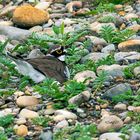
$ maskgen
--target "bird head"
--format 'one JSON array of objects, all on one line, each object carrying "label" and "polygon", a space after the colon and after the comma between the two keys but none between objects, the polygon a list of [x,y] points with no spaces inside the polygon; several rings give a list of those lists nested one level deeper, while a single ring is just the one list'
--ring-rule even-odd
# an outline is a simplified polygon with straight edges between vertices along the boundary
[{"label": "bird head", "polygon": [[61,61],[65,61],[65,57],[66,51],[63,46],[52,46],[54,47],[50,47],[48,51],[48,54],[53,56],[60,60]]}]

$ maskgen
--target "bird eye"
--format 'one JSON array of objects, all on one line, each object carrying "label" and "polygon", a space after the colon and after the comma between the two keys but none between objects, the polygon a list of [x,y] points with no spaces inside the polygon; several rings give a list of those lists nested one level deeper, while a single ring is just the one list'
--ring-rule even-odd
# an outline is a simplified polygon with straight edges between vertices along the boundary
[{"label": "bird eye", "polygon": [[59,54],[62,54],[62,50],[57,50],[55,51]]}]

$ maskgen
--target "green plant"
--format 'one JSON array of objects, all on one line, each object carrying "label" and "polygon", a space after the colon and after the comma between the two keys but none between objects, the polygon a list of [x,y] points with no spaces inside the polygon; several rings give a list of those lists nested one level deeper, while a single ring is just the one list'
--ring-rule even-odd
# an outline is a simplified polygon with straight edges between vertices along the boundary
[{"label": "green plant", "polygon": [[100,2],[97,6],[95,10],[92,10],[86,14],[97,14],[105,12],[114,12],[115,10],[115,5],[112,3],[106,3]]},{"label": "green plant", "polygon": [[127,90],[129,91],[125,92],[122,94],[117,95],[112,97],[112,102],[115,103],[126,101],[130,102],[133,101],[134,98],[132,90]]},{"label": "green plant", "polygon": [[30,40],[30,44],[38,44],[35,42],[39,42],[36,40],[39,40],[40,44],[44,43],[42,42],[46,42],[46,46],[45,44],[44,46],[42,45],[40,46],[44,47],[48,46],[47,44],[50,42],[52,42],[59,45],[64,46],[69,46],[71,45],[81,37],[85,35],[89,34],[89,30],[88,29],[76,30],[74,32],[70,32],[66,33],[64,31],[64,23],[63,23],[59,26],[54,25],[52,29],[53,29],[54,33],[53,35],[44,34],[42,35],[36,33],[32,34],[32,37],[31,35],[29,42]]},{"label": "green plant", "polygon": [[96,72],[96,70],[99,66],[106,65],[111,65],[116,63],[115,59],[113,54],[112,54],[110,55],[109,55],[105,58],[103,58],[95,62],[91,60],[87,60],[83,63],[85,64],[78,64],[80,63],[72,65],[70,67],[71,78],[73,76],[77,73],[85,70],[90,70]]},{"label": "green plant", "polygon": [[123,134],[128,134],[128,135],[132,132],[140,133],[140,125],[135,123],[135,122],[128,124],[121,128],[120,132],[125,133]]},{"label": "green plant", "polygon": [[126,78],[134,78],[134,76],[133,72],[134,68],[140,66],[140,62],[137,62],[129,65],[125,68],[124,68],[123,72],[124,72]]},{"label": "green plant", "polygon": [[135,123],[140,123],[140,113],[138,112],[129,111],[127,114],[127,116],[131,117],[133,121],[137,122]]},{"label": "green plant", "polygon": [[94,93],[95,93],[100,90],[101,90],[101,89],[104,85],[104,83],[107,79],[108,74],[106,73],[108,72],[102,71],[103,72],[99,73],[98,77],[93,81],[93,85]]},{"label": "green plant", "polygon": [[108,25],[105,25],[104,27],[103,25],[100,31],[99,35],[103,38],[109,43],[120,43],[127,40],[128,39],[134,35],[135,33],[133,30],[127,29],[119,31],[115,30],[112,26]]},{"label": "green plant", "polygon": [[9,125],[13,123],[14,119],[15,118],[11,115],[6,115],[8,116],[0,117],[0,126],[7,128]]},{"label": "green plant", "polygon": [[98,129],[97,131],[96,125],[93,124],[89,125],[83,125],[77,124],[76,126],[70,127],[69,127],[56,131],[54,135],[54,140],[67,140],[65,139],[70,140],[92,140],[98,133]]},{"label": "green plant", "polygon": [[0,132],[0,140],[8,140],[8,139],[7,135],[2,132]]},{"label": "green plant", "polygon": [[115,23],[116,22],[116,18],[112,16],[103,16],[105,17],[101,17],[97,20],[100,22],[107,23],[112,23],[110,22]]},{"label": "green plant", "polygon": [[41,94],[45,94],[52,98],[55,102],[54,107],[57,108],[62,108],[68,105],[68,102],[67,101],[72,97],[80,93],[85,90],[86,86],[85,87],[84,83],[79,83],[75,81],[72,80],[65,83],[64,90],[65,91],[60,91],[60,86],[55,80],[51,79],[47,79],[43,81],[44,82],[34,86],[34,90],[40,93]]},{"label": "green plant", "polygon": [[52,121],[50,118],[42,116],[35,118],[32,119],[33,124],[41,126],[46,127],[48,126],[48,122]]},{"label": "green plant", "polygon": [[136,24],[140,24],[140,19],[138,18],[132,18],[131,21],[134,22],[134,21],[138,23]]},{"label": "green plant", "polygon": [[19,90],[23,90],[28,84],[32,84],[33,82],[33,80],[32,82],[28,76],[23,76],[20,80],[20,84],[19,82],[18,88]]}]

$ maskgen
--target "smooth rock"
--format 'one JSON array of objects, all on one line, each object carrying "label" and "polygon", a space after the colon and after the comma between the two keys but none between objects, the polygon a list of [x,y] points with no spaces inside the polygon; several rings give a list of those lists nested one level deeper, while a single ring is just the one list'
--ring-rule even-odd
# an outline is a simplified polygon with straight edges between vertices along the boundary
[{"label": "smooth rock", "polygon": [[103,96],[103,97],[111,100],[114,96],[120,95],[130,91],[132,91],[130,85],[126,83],[122,84],[119,84],[106,91]]},{"label": "smooth rock", "polygon": [[140,60],[140,53],[136,52],[117,52],[119,53],[115,53],[114,57],[115,59],[118,63],[121,62],[126,62],[129,63],[127,62],[133,63]]},{"label": "smooth rock", "polygon": [[9,39],[14,40],[23,41],[27,39],[27,38],[33,33],[27,30],[21,29],[15,27],[7,26],[1,26],[0,24],[0,34],[7,36]]},{"label": "smooth rock", "polygon": [[134,30],[132,31],[136,32],[140,31],[140,25],[139,24],[135,24],[133,25],[128,27],[127,29]]},{"label": "smooth rock", "polygon": [[17,96],[21,96],[25,94],[25,93],[21,91],[18,91],[14,92],[14,95]]},{"label": "smooth rock", "polygon": [[118,48],[119,50],[124,52],[137,51],[139,52],[140,50],[140,40],[130,40],[123,42],[118,45]]},{"label": "smooth rock", "polygon": [[72,13],[70,12],[74,12],[74,7],[81,8],[82,8],[82,2],[80,1],[73,1],[69,3],[66,5],[66,10],[67,8],[68,12]]},{"label": "smooth rock", "polygon": [[70,98],[68,102],[70,103],[68,104],[74,104],[79,105],[89,100],[91,95],[89,91],[83,91],[82,93],[72,97],[73,98]]},{"label": "smooth rock", "polygon": [[115,23],[100,23],[96,21],[96,22],[90,24],[90,28],[91,30],[96,32],[99,33],[102,27],[105,26],[109,26],[114,27],[112,28],[116,30],[116,28],[114,24]]},{"label": "smooth rock", "polygon": [[122,136],[126,138],[127,139],[129,139],[129,136],[122,133],[112,132],[108,133],[105,133],[101,135],[100,134],[99,140],[121,140],[123,139],[119,136]]},{"label": "smooth rock", "polygon": [[20,96],[16,101],[17,105],[21,107],[33,106],[38,104],[39,102],[37,98],[33,96]]},{"label": "smooth rock", "polygon": [[7,108],[0,111],[0,117],[3,117],[7,115],[12,114],[12,108]]},{"label": "smooth rock", "polygon": [[22,5],[24,6],[20,6],[16,8],[13,14],[13,22],[17,25],[23,27],[31,27],[42,24],[48,21],[49,17],[49,14],[46,10],[46,12],[33,7],[30,5]]},{"label": "smooth rock", "polygon": [[34,58],[45,56],[40,50],[41,49],[35,49],[31,51],[28,56],[29,59]]},{"label": "smooth rock", "polygon": [[106,46],[107,44],[107,43],[104,39],[94,36],[87,36],[85,37],[89,38],[94,45],[95,46],[99,45]]},{"label": "smooth rock", "polygon": [[137,112],[140,113],[140,106],[136,106],[135,108],[134,106],[133,112]]},{"label": "smooth rock", "polygon": [[11,21],[0,21],[0,26],[13,26],[13,22]]},{"label": "smooth rock", "polygon": [[101,73],[103,71],[107,72],[108,76],[111,76],[113,78],[120,77],[124,77],[124,73],[123,72],[124,66],[121,66],[117,64],[114,64],[109,66],[107,65],[103,65],[98,67],[97,70],[97,74]]},{"label": "smooth rock", "polygon": [[53,140],[53,135],[51,131],[46,131],[48,132],[42,132],[39,137],[39,140]]},{"label": "smooth rock", "polygon": [[27,136],[28,132],[28,130],[27,126],[23,125],[21,125],[17,128],[16,133],[18,136]]},{"label": "smooth rock", "polygon": [[0,17],[7,15],[9,13],[13,13],[13,12],[16,8],[18,6],[7,6],[9,7],[4,7],[4,8],[0,13]]},{"label": "smooth rock", "polygon": [[37,112],[26,109],[22,109],[19,114],[19,117],[30,119],[34,118],[39,117],[39,114]]},{"label": "smooth rock", "polygon": [[126,14],[124,18],[129,21],[130,20],[133,18],[138,18],[138,15],[133,13],[128,13],[127,16]]},{"label": "smooth rock", "polygon": [[34,7],[41,10],[47,10],[48,7],[49,9],[49,7],[51,3],[52,2],[40,2]]},{"label": "smooth rock", "polygon": [[115,52],[115,45],[114,44],[110,44],[108,45],[101,50],[102,53],[110,53]]},{"label": "smooth rock", "polygon": [[83,63],[88,60],[90,60],[94,61],[94,62],[107,57],[109,54],[105,53],[101,53],[97,52],[98,53],[90,53],[82,58],[81,62]]},{"label": "smooth rock", "polygon": [[55,125],[55,129],[58,129],[65,128],[69,126],[68,121],[64,120],[63,120],[59,122]]},{"label": "smooth rock", "polygon": [[98,129],[101,133],[106,132],[107,132],[112,129],[113,129],[117,130],[123,126],[123,121],[118,117],[114,115],[112,115],[110,116],[104,117],[98,125],[97,127]]},{"label": "smooth rock", "polygon": [[140,140],[140,133],[132,132],[131,137],[130,135],[130,140]]},{"label": "smooth rock", "polygon": [[126,104],[120,103],[119,103],[113,107],[115,108],[113,109],[120,111],[125,111],[127,108]]},{"label": "smooth rock", "polygon": [[59,116],[63,116],[65,119],[75,119],[73,120],[77,119],[77,116],[73,113],[69,111],[65,110],[58,110],[56,111],[55,112],[55,117]]},{"label": "smooth rock", "polygon": [[50,108],[46,109],[44,113],[45,115],[49,115],[54,114],[55,110],[53,108]]},{"label": "smooth rock", "polygon": [[39,26],[35,26],[29,29],[29,31],[34,32],[41,32],[43,29],[43,27],[38,25]]},{"label": "smooth rock", "polygon": [[135,67],[133,71],[133,72],[136,77],[140,77],[140,66],[136,67]]},{"label": "smooth rock", "polygon": [[76,80],[78,82],[83,82],[88,78],[90,79],[86,81],[87,83],[87,84],[91,81],[95,80],[96,79],[96,75],[93,71],[87,70],[85,71],[83,71],[78,73],[74,76],[74,80]]},{"label": "smooth rock", "polygon": [[21,125],[21,124],[25,124],[27,122],[25,118],[20,118],[16,120],[16,124]]},{"label": "smooth rock", "polygon": [[132,120],[131,117],[130,118],[129,116],[125,118],[124,121],[125,124],[131,123]]}]

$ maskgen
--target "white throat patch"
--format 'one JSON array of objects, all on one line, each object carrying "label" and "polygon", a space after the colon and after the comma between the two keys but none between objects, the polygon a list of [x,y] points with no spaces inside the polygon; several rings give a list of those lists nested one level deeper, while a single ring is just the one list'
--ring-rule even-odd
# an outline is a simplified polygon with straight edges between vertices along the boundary
[{"label": "white throat patch", "polygon": [[65,55],[62,55],[57,58],[61,61],[65,61]]}]

